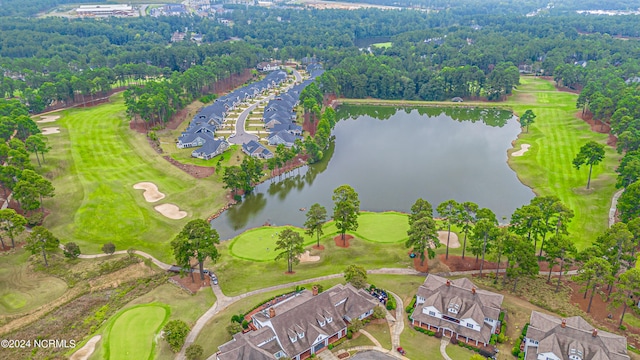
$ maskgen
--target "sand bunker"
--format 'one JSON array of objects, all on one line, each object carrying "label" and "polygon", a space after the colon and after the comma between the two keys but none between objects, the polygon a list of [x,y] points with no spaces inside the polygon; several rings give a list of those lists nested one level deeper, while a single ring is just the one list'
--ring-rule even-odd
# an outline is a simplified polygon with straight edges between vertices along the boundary
[{"label": "sand bunker", "polygon": [[140,190],[145,190],[143,194],[146,201],[151,203],[156,202],[164,198],[166,194],[159,192],[157,187],[154,183],[148,182],[139,182],[141,183],[134,184],[132,188]]},{"label": "sand bunker", "polygon": [[[460,248],[460,243],[458,237],[456,233],[451,232],[451,234],[449,240],[449,247],[452,248]],[[444,246],[446,246],[448,233],[447,231],[438,231],[438,237],[440,241],[440,243]]]},{"label": "sand bunker", "polygon": [[46,128],[42,128],[41,131],[43,135],[47,135],[51,134],[60,133],[59,128],[60,127],[48,127]]},{"label": "sand bunker", "polygon": [[173,204],[160,204],[162,205],[155,206],[154,209],[166,217],[172,219],[181,219],[187,216],[187,212],[180,210],[179,207]]},{"label": "sand bunker", "polygon": [[517,151],[512,153],[512,156],[517,157],[523,156],[523,154],[527,152],[531,145],[527,144],[522,144],[521,147],[521,149]]},{"label": "sand bunker", "polygon": [[311,256],[309,250],[307,250],[307,251],[299,256],[299,258],[301,263],[308,262],[316,262],[320,260],[320,256]]},{"label": "sand bunker", "polygon": [[93,337],[85,344],[85,345],[73,354],[71,355],[70,360],[85,360],[89,358],[93,353],[94,352],[96,343],[101,339],[101,335],[97,335]]},{"label": "sand bunker", "polygon": [[40,121],[39,119],[37,122],[38,123],[45,123],[54,122],[60,118],[60,116],[42,116]]}]

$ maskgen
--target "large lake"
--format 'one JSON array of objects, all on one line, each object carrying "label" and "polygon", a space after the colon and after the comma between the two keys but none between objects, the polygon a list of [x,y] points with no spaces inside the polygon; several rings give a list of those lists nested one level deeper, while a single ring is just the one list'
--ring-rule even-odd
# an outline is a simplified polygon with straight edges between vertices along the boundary
[{"label": "large lake", "polygon": [[444,200],[453,199],[459,202],[470,201],[493,210],[499,219],[508,218],[516,208],[528,202],[535,194],[520,182],[515,173],[507,164],[507,152],[520,131],[519,122],[508,112],[494,109],[440,108],[401,109],[382,107],[342,106],[338,112],[339,121],[334,129],[335,140],[322,162],[295,170],[283,177],[270,180],[256,187],[253,193],[212,221],[223,240],[229,239],[249,228],[261,226],[265,224],[302,226],[305,220],[305,212],[300,210],[318,202],[332,214],[332,191],[341,184],[349,184],[358,192],[362,210],[375,211],[393,210],[407,212],[418,197],[426,199],[435,207]]}]

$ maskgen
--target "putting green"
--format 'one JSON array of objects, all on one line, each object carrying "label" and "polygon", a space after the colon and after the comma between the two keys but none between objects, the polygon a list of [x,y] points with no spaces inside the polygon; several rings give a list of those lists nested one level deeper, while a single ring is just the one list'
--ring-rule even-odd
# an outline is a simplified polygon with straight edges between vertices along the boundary
[{"label": "putting green", "polygon": [[[285,229],[291,229],[298,232],[303,236],[305,246],[315,243],[315,239],[304,234],[304,230],[291,226],[273,227],[267,226],[246,231],[240,235],[233,239],[229,247],[230,253],[234,256],[242,259],[256,261],[273,261],[280,251],[275,251],[276,243],[278,239],[278,234]],[[326,228],[324,233],[327,234]]]},{"label": "putting green", "polygon": [[387,243],[395,243],[405,241],[408,237],[407,232],[409,229],[407,214],[396,212],[386,212],[382,213],[366,212],[362,212],[358,219],[359,226],[355,233],[358,238],[374,242]]},{"label": "putting green", "polygon": [[163,304],[153,303],[138,306],[125,310],[115,316],[112,323],[107,329],[104,343],[105,357],[111,360],[128,359],[153,359],[155,346],[157,341],[156,336],[168,318],[170,311],[168,306]]},{"label": "putting green", "polygon": [[0,265],[0,314],[17,314],[26,312],[48,303],[63,295],[67,288],[66,283],[60,279],[40,274],[36,275],[28,271],[26,259],[29,257],[22,249],[19,254],[13,255],[5,255]]}]

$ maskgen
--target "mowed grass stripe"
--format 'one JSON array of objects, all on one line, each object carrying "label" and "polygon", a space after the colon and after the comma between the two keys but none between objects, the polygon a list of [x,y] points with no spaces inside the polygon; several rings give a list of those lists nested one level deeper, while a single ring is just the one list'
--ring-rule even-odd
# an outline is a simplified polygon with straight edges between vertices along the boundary
[{"label": "mowed grass stripe", "polygon": [[[53,179],[53,183],[56,188],[56,197],[45,204],[54,215],[47,217],[45,225],[64,241],[76,241],[84,253],[98,253],[105,242],[113,242],[118,250],[125,250],[131,247],[148,252],[167,262],[172,261],[169,243],[187,221],[194,218],[206,218],[224,203],[224,191],[216,175],[206,179],[195,179],[167,162],[149,146],[145,135],[132,132],[125,117],[122,95],[115,95],[110,103],[87,109],[73,109],[60,112],[61,117],[58,121],[62,132],[48,137],[52,150],[44,169]],[[154,182],[167,197],[156,203],[148,203],[143,199],[142,191],[133,189],[133,185],[142,181]],[[189,214],[183,220],[171,220],[156,212],[153,207],[163,203],[173,203]]]},{"label": "mowed grass stripe", "polygon": [[[597,133],[590,130],[589,125],[574,116],[579,111],[574,107],[578,95],[561,92],[541,92],[537,90],[554,86],[550,82],[541,79],[523,78],[522,84],[509,101],[517,113],[521,114],[528,109],[532,109],[537,116],[528,133],[522,133],[516,143],[516,148],[523,143],[533,144],[530,153],[522,157],[512,158],[509,161],[523,183],[533,188],[537,195],[556,195],[575,212],[575,216],[569,227],[570,236],[575,240],[578,247],[583,248],[589,245],[598,234],[606,228],[610,199],[614,192],[615,175],[614,170],[619,157],[611,147],[607,147],[605,161],[593,168],[591,190],[586,190],[588,167],[581,167],[580,171],[573,168],[572,161],[582,145],[591,140],[606,144],[607,135]],[[524,105],[518,102],[518,94],[524,94],[529,98],[534,95],[537,103]]]}]

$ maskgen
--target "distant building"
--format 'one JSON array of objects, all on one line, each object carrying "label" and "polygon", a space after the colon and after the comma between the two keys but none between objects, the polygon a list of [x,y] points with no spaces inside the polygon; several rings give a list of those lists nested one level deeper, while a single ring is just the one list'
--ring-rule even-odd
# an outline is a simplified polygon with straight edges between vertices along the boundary
[{"label": "distant building", "polygon": [[550,359],[555,360],[629,360],[630,358],[627,354],[627,341],[625,337],[596,329],[581,317],[577,316],[561,319],[557,317],[533,311],[531,315],[527,332],[522,344],[524,348],[526,360]]},{"label": "distant building", "polygon": [[108,16],[131,16],[135,15],[134,11],[132,6],[128,5],[81,5],[76,9],[76,13],[80,16],[90,16],[88,17],[97,16],[105,17]]},{"label": "distant building", "polygon": [[186,33],[176,31],[176,32],[173,33],[171,38],[171,42],[179,42],[184,40],[186,36]]}]

